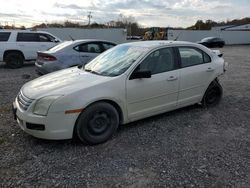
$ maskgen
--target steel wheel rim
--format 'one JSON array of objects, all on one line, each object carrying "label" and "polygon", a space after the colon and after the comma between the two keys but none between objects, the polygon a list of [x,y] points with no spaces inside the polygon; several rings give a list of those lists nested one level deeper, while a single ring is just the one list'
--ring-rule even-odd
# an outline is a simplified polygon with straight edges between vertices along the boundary
[{"label": "steel wheel rim", "polygon": [[100,111],[100,112],[95,113],[90,119],[88,123],[88,132],[92,135],[96,136],[104,134],[109,128],[111,123],[111,119],[107,112]]},{"label": "steel wheel rim", "polygon": [[214,89],[213,89],[209,91],[207,97],[206,96],[206,101],[208,104],[212,104],[216,102],[217,101],[219,97],[219,93],[218,90]]}]

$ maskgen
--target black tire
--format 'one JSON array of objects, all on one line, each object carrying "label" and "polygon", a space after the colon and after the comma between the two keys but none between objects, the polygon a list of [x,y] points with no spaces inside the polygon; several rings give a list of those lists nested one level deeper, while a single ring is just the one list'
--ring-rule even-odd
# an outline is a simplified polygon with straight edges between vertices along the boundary
[{"label": "black tire", "polygon": [[212,82],[207,89],[203,97],[202,102],[201,102],[203,107],[212,107],[216,105],[220,102],[221,99],[223,94],[223,90],[221,85],[220,84],[217,80],[216,80]]},{"label": "black tire", "polygon": [[7,67],[14,69],[22,67],[24,62],[24,59],[22,54],[17,52],[11,52],[7,54],[5,58],[5,60]]},{"label": "black tire", "polygon": [[119,115],[117,111],[112,105],[105,102],[99,102],[90,106],[83,110],[83,111],[80,115],[76,124],[76,133],[80,140],[83,142],[93,145],[102,143],[106,141],[114,134],[118,127],[119,123]]}]

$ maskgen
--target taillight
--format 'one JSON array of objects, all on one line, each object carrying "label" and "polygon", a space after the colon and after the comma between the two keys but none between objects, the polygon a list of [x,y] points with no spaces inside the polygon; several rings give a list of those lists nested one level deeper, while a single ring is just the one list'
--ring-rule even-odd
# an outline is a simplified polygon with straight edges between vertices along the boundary
[{"label": "taillight", "polygon": [[52,56],[45,56],[42,58],[46,61],[53,61],[57,60],[56,57]]},{"label": "taillight", "polygon": [[38,59],[40,59],[44,61],[53,61],[57,60],[57,58],[51,55],[45,54],[38,54]]}]

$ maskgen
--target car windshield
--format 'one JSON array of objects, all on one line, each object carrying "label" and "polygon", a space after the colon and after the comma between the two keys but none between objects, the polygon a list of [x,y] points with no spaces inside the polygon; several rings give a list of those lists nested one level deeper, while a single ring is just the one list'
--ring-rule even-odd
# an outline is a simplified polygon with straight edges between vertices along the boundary
[{"label": "car windshield", "polygon": [[125,44],[113,48],[103,53],[89,63],[85,66],[85,71],[91,72],[95,74],[106,76],[116,76],[120,75],[126,71],[133,63],[134,62],[147,51],[149,50],[149,48],[134,46],[133,46]]},{"label": "car windshield", "polygon": [[72,44],[74,42],[72,41],[67,41],[63,42],[49,49],[49,51],[56,52]]}]

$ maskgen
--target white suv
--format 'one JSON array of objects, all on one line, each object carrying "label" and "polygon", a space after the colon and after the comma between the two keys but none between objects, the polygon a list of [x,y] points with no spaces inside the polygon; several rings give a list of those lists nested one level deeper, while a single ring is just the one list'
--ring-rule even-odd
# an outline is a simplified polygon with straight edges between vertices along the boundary
[{"label": "white suv", "polygon": [[58,44],[61,40],[55,36],[49,33],[41,31],[18,30],[0,30],[0,61],[4,61],[7,65],[8,67],[13,68],[19,68],[23,66],[24,61],[35,60],[37,55],[37,51],[41,51],[46,50]]}]

